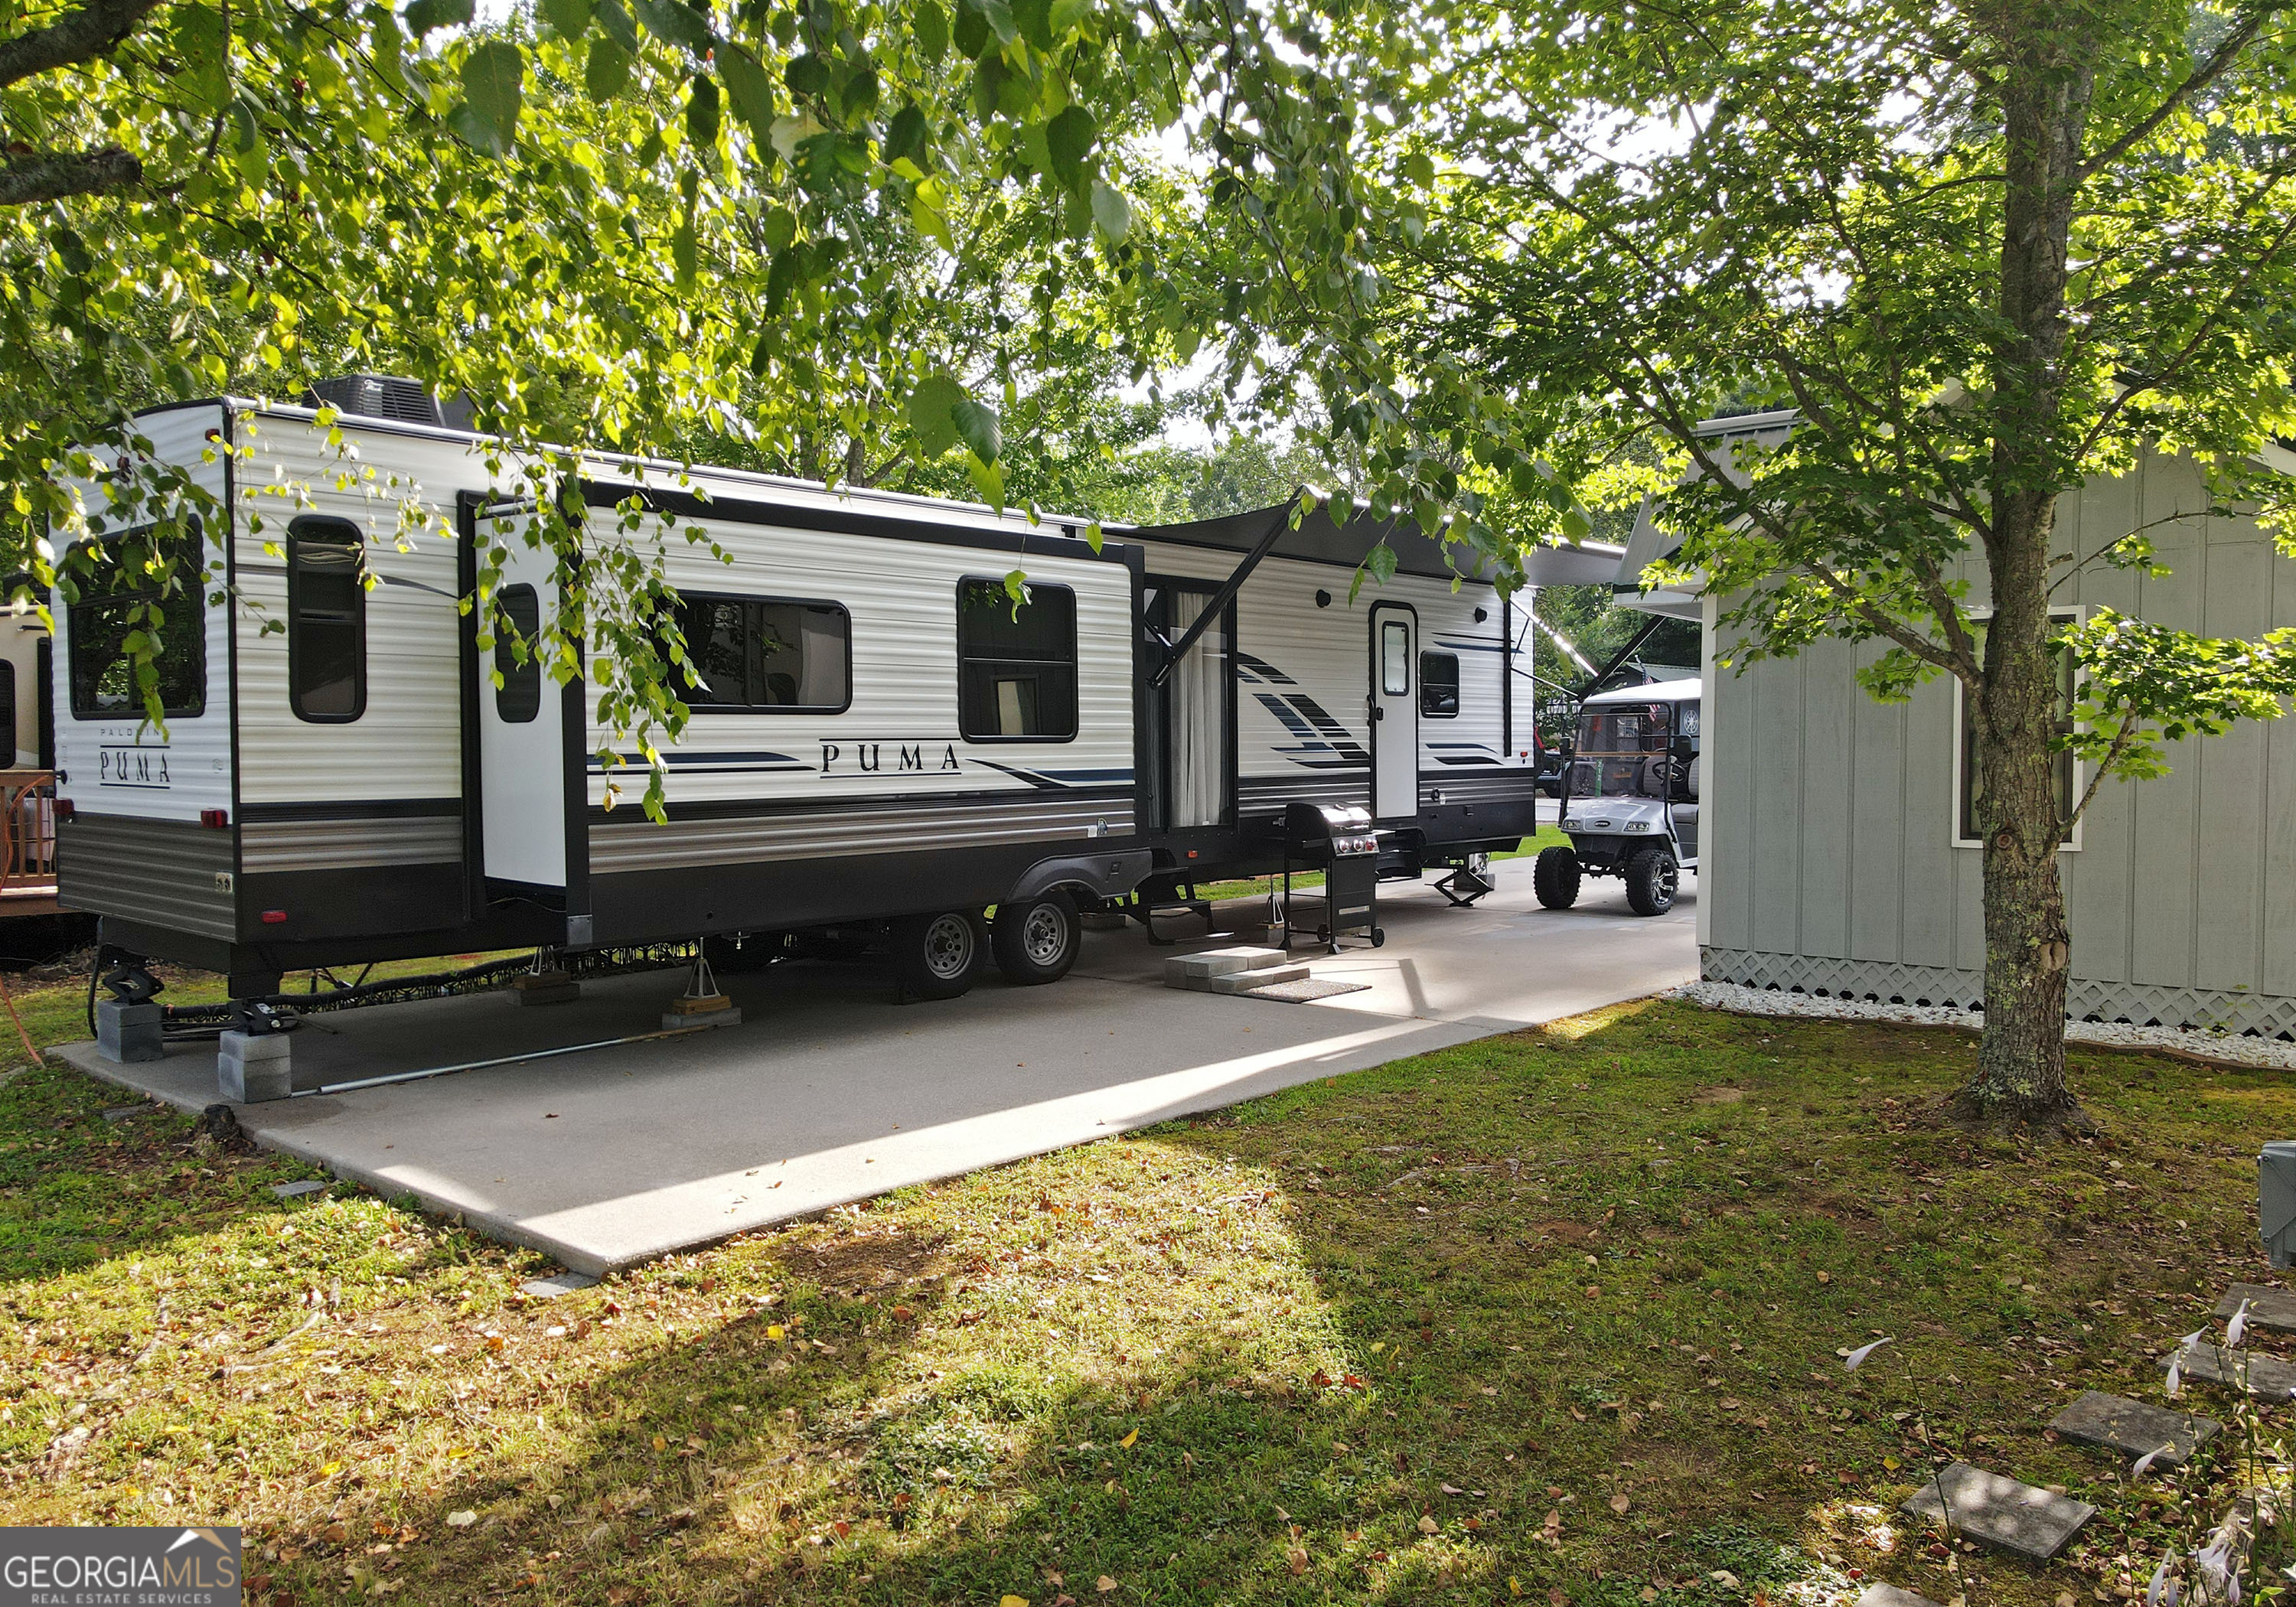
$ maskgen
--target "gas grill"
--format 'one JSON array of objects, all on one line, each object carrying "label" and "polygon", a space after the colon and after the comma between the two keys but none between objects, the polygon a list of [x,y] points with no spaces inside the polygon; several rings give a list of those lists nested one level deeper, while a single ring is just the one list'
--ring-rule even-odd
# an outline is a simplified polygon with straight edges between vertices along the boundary
[{"label": "gas grill", "polygon": [[1295,911],[1292,877],[1296,871],[1322,871],[1325,876],[1320,901],[1312,892],[1303,898],[1309,919],[1319,917],[1315,937],[1336,955],[1342,933],[1360,931],[1374,947],[1383,945],[1384,934],[1376,922],[1378,841],[1369,812],[1360,808],[1297,801],[1290,804],[1285,814],[1283,910],[1286,949],[1302,927]]}]

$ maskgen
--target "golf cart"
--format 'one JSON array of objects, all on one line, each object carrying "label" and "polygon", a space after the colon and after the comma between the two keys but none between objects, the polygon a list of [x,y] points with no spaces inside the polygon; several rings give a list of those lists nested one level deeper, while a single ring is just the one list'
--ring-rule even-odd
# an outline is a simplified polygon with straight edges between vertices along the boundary
[{"label": "golf cart", "polygon": [[1572,843],[1543,849],[1535,864],[1534,888],[1540,904],[1550,909],[1567,909],[1576,902],[1584,874],[1623,877],[1631,907],[1641,915],[1663,914],[1675,901],[1680,869],[1697,869],[1702,681],[1687,678],[1598,693],[1582,701],[1574,745],[1566,751],[1560,817]]}]

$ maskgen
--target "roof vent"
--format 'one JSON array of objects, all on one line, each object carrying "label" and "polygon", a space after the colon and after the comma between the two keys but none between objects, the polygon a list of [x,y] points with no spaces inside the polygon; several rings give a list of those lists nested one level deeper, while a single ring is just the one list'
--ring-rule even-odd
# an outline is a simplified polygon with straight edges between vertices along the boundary
[{"label": "roof vent", "polygon": [[467,397],[458,396],[442,404],[422,383],[411,378],[370,374],[354,374],[316,381],[304,395],[305,406],[332,406],[340,413],[388,421],[465,430],[472,426],[472,407]]}]

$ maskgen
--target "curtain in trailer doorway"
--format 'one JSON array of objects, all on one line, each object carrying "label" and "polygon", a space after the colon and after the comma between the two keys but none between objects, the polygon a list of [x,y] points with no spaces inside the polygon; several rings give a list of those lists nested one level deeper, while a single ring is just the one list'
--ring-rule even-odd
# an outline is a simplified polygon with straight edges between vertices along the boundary
[{"label": "curtain in trailer doorway", "polygon": [[[1218,622],[1199,637],[1168,681],[1171,827],[1220,825],[1226,816],[1229,642]],[[1196,621],[1213,597],[1210,592],[1176,588],[1170,594],[1169,639],[1176,641]]]}]

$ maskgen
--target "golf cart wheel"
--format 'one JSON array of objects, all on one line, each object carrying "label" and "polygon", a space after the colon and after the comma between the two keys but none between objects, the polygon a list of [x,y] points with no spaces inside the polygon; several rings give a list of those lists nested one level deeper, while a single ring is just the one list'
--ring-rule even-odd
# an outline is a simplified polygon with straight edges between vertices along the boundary
[{"label": "golf cart wheel", "polygon": [[1672,853],[1662,847],[1644,849],[1630,860],[1624,873],[1630,906],[1636,914],[1647,916],[1663,914],[1672,907],[1677,892],[1679,869]]},{"label": "golf cart wheel", "polygon": [[991,942],[996,962],[1007,979],[1016,985],[1040,985],[1056,981],[1070,971],[1080,949],[1081,924],[1076,904],[1069,893],[1056,889],[1043,897],[1000,905],[991,929]]},{"label": "golf cart wheel", "polygon": [[1534,890],[1538,902],[1547,909],[1559,910],[1572,907],[1578,895],[1582,871],[1575,849],[1566,846],[1555,846],[1542,849],[1534,865]]},{"label": "golf cart wheel", "polygon": [[897,975],[906,996],[922,999],[955,998],[967,991],[975,979],[989,943],[980,914],[970,911],[948,911],[896,921],[891,931],[891,951]]}]

